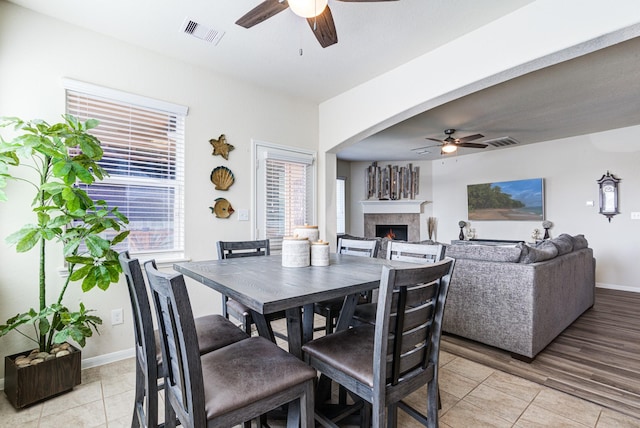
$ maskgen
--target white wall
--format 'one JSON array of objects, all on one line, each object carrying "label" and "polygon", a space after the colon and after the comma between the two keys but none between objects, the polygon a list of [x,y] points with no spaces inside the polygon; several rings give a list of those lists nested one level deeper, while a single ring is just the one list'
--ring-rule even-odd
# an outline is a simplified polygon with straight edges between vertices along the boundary
[{"label": "white wall", "polygon": [[[616,130],[506,149],[461,156],[450,156],[431,162],[431,168],[426,168],[420,163],[422,171],[420,200],[423,196],[422,188],[430,186],[432,204],[427,204],[421,220],[422,240],[426,234],[426,217],[433,214],[438,220],[437,240],[447,243],[458,238],[458,220],[467,221],[466,185],[471,184],[532,178],[543,178],[545,190],[545,217],[555,224],[550,231],[552,237],[564,233],[585,235],[596,259],[596,280],[599,286],[640,292],[640,240],[640,221],[630,219],[630,212],[640,212],[640,200],[637,196],[640,192],[640,125]],[[516,221],[473,221],[470,226],[477,231],[477,239],[515,239],[529,241],[534,227],[542,230],[540,222]],[[615,216],[610,223],[598,211],[598,186],[596,182],[608,171],[622,179],[619,185],[620,215]],[[364,169],[369,164],[358,162],[352,165],[351,233],[363,234],[363,217],[359,202],[364,196]],[[594,206],[587,206],[587,201],[594,201]],[[429,169],[433,173],[426,178]]]},{"label": "white wall", "polygon": [[[209,208],[216,197],[225,196],[236,209],[250,209],[252,196],[251,139],[315,150],[318,144],[318,106],[226,78],[162,56],[43,16],[0,0],[0,115],[44,119],[51,122],[58,121],[64,110],[64,93],[60,81],[62,76],[189,106],[186,126],[186,256],[196,260],[216,257],[214,241],[248,239],[252,237],[251,222],[238,222],[237,217],[224,220],[215,218]],[[30,217],[25,187],[13,182],[8,189],[9,202],[0,204],[0,261],[0,322],[37,304],[37,253],[18,254],[4,242],[4,237],[19,229]],[[83,352],[83,359],[128,349],[134,345],[128,297],[123,281],[105,292],[97,290],[81,296],[78,292],[70,293],[69,304],[82,298],[87,307],[96,309],[105,322],[98,337],[91,338]],[[220,296],[191,281],[189,285],[195,314],[220,310]],[[236,182],[227,193],[216,191],[209,180],[210,170],[219,165],[228,166],[236,175]],[[1,356],[23,351],[30,345],[17,333],[0,338]],[[211,154],[210,138],[217,138],[222,132],[226,134],[229,143],[235,146],[227,161]],[[64,265],[58,247],[50,247],[49,272]],[[124,308],[125,324],[110,326],[110,311],[114,308]],[[48,278],[58,287],[63,279],[54,274]],[[282,117],[296,117],[283,126]]]}]

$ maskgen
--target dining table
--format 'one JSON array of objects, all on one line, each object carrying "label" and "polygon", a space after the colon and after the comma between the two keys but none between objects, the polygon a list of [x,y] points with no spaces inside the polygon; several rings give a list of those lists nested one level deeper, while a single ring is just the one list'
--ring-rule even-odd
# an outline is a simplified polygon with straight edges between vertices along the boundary
[{"label": "dining table", "polygon": [[269,338],[271,332],[265,316],[274,312],[285,311],[287,319],[287,334],[290,353],[302,359],[302,345],[313,338],[314,303],[344,297],[344,304],[336,326],[336,331],[348,328],[359,294],[378,288],[383,266],[404,267],[416,267],[411,263],[331,253],[328,266],[283,267],[281,255],[184,262],[174,264],[174,269],[187,277],[199,282],[244,305],[250,309],[260,335]]}]

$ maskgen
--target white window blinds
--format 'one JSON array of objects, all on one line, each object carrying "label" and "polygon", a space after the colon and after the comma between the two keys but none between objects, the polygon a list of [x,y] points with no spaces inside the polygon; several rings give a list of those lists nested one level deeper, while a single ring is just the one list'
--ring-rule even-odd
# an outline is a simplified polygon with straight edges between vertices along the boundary
[{"label": "white window blinds", "polygon": [[127,249],[133,253],[152,253],[161,252],[182,253],[184,249],[184,127],[186,108],[109,89],[72,81],[65,80],[67,113],[84,120],[92,118],[100,122],[99,126],[90,131],[101,141],[104,156],[100,163],[110,176],[85,188],[93,198],[105,200],[111,206],[117,206],[130,220],[129,226],[130,234],[122,249]]},{"label": "white window blinds", "polygon": [[263,197],[258,190],[257,204],[258,210],[257,216],[259,223],[258,229],[260,238],[269,238],[272,250],[280,250],[282,237],[292,235],[295,226],[314,223],[315,177],[313,162],[313,155],[277,148],[259,147],[257,151],[258,155],[258,189],[264,189]]}]

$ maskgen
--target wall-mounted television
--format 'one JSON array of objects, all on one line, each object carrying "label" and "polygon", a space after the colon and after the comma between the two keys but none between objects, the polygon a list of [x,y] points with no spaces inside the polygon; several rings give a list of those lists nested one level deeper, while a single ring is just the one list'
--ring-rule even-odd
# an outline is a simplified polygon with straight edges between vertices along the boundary
[{"label": "wall-mounted television", "polygon": [[544,221],[544,190],[542,178],[529,179],[500,182],[495,182],[479,184],[472,184],[467,186],[468,220],[481,221],[493,221],[497,220],[516,221]]}]

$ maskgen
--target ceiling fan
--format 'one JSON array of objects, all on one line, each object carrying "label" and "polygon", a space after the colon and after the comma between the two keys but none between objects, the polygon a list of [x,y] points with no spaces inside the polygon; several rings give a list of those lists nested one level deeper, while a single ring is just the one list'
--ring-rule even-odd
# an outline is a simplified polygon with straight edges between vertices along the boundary
[{"label": "ceiling fan", "polygon": [[[330,8],[327,4],[328,0],[265,0],[235,22],[245,28],[250,28],[270,18],[285,9],[290,8],[296,15],[306,18],[315,36],[322,47],[325,48],[338,42],[337,33]],[[367,2],[396,1],[398,0],[338,0],[345,2]]]},{"label": "ceiling fan", "polygon": [[415,151],[423,150],[418,154],[428,152],[424,150],[433,147],[441,147],[441,154],[447,154],[455,152],[459,147],[468,148],[473,148],[482,149],[487,147],[487,144],[479,143],[472,143],[471,141],[484,137],[482,134],[475,134],[460,138],[456,138],[452,137],[456,130],[454,129],[445,129],[444,132],[447,137],[442,140],[431,138],[427,138],[425,139],[441,143],[436,146],[430,146],[413,149]]}]

